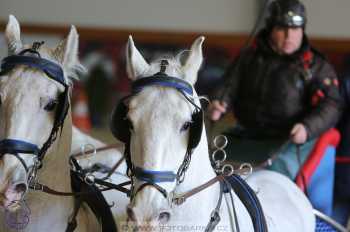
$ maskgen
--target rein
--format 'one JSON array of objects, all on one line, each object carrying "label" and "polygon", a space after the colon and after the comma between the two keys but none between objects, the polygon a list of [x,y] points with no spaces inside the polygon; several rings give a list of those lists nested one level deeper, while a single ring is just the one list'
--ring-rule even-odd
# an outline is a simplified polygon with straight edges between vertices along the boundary
[{"label": "rein", "polygon": [[215,184],[215,183],[224,181],[225,177],[231,176],[232,174],[239,175],[246,175],[250,173],[251,169],[252,168],[247,167],[243,167],[239,169],[233,171],[233,173],[221,174],[218,175],[211,179],[205,183],[190,190],[185,193],[177,195],[174,194],[172,198],[172,203],[175,203],[176,205],[180,205],[184,203],[187,199],[200,192],[210,187]]},{"label": "rein", "polygon": [[[71,156],[70,161],[71,165],[75,168],[71,171],[78,176],[81,181],[87,183],[85,184],[92,185],[97,184],[106,188],[100,190],[101,192],[106,191],[113,189],[124,193],[130,196],[130,190],[123,186],[128,185],[132,182],[128,181],[117,185],[104,180],[109,178],[111,174],[109,173],[114,173],[115,169],[117,169],[123,161],[124,157],[121,158],[113,167],[106,176],[102,178],[98,178],[84,171],[76,159],[76,156],[82,156],[81,152]],[[95,194],[92,192],[64,192],[55,190],[51,188],[46,185],[42,184],[35,180],[31,186],[32,190],[39,191],[49,194],[59,196],[73,196],[75,197],[83,195]],[[116,145],[110,145],[94,150],[89,150],[84,153],[86,154],[90,154],[94,152],[102,151],[110,149],[117,147]]]},{"label": "rein", "polygon": [[[83,150],[79,152],[72,154],[71,156],[75,158],[75,159],[83,156],[91,154],[95,154],[98,152],[104,151],[112,149],[120,148],[122,146],[118,144],[110,144],[112,145],[108,145],[94,149],[86,150],[88,151]],[[113,174],[123,162],[125,159],[125,157],[123,155],[109,171],[108,171],[106,176],[101,179],[104,180],[105,180],[111,177]]]},{"label": "rein", "polygon": [[112,145],[108,145],[94,149],[92,149],[85,151],[81,151],[73,154],[71,155],[75,157],[76,158],[77,158],[90,154],[102,151],[113,149],[119,148],[122,146],[118,144],[110,144]]}]

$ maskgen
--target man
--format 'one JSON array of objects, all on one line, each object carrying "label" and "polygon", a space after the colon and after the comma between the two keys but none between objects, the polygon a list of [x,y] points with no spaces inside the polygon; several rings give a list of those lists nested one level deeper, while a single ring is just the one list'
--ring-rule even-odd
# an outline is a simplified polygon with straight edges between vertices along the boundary
[{"label": "man", "polygon": [[[253,45],[243,51],[225,74],[225,81],[215,92],[209,111],[211,119],[217,121],[230,107],[234,112],[238,123],[232,131],[227,134],[230,140],[232,156],[244,155],[251,150],[265,159],[275,149],[282,151],[270,168],[285,174],[294,180],[302,162],[305,161],[313,145],[314,139],[327,130],[335,125],[341,112],[341,99],[339,94],[337,77],[333,69],[320,53],[311,47],[304,32],[307,18],[304,5],[297,0],[275,0],[269,7],[270,14],[267,20],[266,26],[258,35]],[[292,143],[285,147],[281,147],[282,141],[290,139]],[[300,157],[296,157],[296,148],[295,144],[300,145]]]}]

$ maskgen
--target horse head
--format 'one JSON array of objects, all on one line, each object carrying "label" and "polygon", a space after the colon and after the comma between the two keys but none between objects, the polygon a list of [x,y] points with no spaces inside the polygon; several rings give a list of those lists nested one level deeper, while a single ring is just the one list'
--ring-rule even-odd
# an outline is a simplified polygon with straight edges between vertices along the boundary
[{"label": "horse head", "polygon": [[128,152],[127,159],[130,173],[133,179],[132,199],[127,211],[130,219],[138,223],[167,222],[171,216],[170,205],[168,201],[172,191],[182,182],[190,161],[192,151],[198,146],[207,149],[206,136],[201,136],[203,128],[202,113],[199,100],[193,86],[197,78],[197,74],[202,62],[202,44],[205,37],[199,37],[193,44],[183,63],[179,57],[161,57],[148,64],[134,44],[132,37],[130,36],[127,47],[127,69],[129,78],[133,81],[132,86],[132,94],[121,101],[112,115],[112,131],[117,138],[126,143]]},{"label": "horse head", "polygon": [[22,199],[28,188],[28,181],[41,163],[46,152],[50,150],[57,134],[62,128],[64,119],[69,108],[68,92],[71,82],[69,78],[73,76],[74,72],[83,68],[78,61],[78,35],[76,29],[72,26],[69,35],[54,48],[50,48],[40,43],[29,45],[22,44],[19,24],[15,17],[11,15],[5,31],[5,36],[8,47],[8,56],[2,61],[0,81],[0,96],[1,100],[0,113],[0,152],[1,156],[0,169],[0,206],[16,209],[16,202]]}]

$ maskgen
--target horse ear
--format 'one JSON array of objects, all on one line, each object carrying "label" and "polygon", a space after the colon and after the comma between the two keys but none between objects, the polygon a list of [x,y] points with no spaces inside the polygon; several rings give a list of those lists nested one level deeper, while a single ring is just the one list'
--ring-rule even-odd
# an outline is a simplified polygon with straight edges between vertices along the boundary
[{"label": "horse ear", "polygon": [[197,75],[200,68],[203,60],[202,47],[203,42],[206,38],[203,36],[201,36],[195,40],[192,45],[191,48],[190,52],[187,59],[184,64],[183,68],[185,75],[185,79],[192,84],[194,84],[195,83],[197,79]]},{"label": "horse ear", "polygon": [[71,66],[75,64],[79,63],[78,55],[79,41],[79,36],[75,27],[75,26],[72,25],[69,33],[66,39],[62,40],[55,49],[53,53],[55,58],[59,61],[66,70],[70,70]]},{"label": "horse ear", "polygon": [[20,26],[16,18],[12,15],[10,15],[9,18],[8,24],[7,24],[5,32],[5,37],[8,47],[8,53],[9,55],[18,53],[22,48],[23,46],[20,37]]},{"label": "horse ear", "polygon": [[149,68],[149,65],[135,46],[131,34],[129,37],[127,46],[126,51],[126,62],[128,75],[131,80],[135,80],[139,76],[146,70]]}]

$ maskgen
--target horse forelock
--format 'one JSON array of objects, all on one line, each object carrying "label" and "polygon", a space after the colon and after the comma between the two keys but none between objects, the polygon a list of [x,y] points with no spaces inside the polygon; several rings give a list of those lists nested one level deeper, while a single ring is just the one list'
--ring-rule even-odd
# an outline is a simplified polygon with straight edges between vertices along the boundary
[{"label": "horse forelock", "polygon": [[[153,86],[149,86],[139,93],[132,98],[129,104],[129,114],[136,114],[140,117],[143,117],[144,112],[151,112],[155,115],[159,115],[163,117],[167,117],[182,120],[189,119],[191,115],[193,110],[193,106],[189,103],[187,101],[177,90],[166,87]],[[160,119],[157,116],[156,119]]]},{"label": "horse forelock", "polygon": [[151,62],[148,70],[146,70],[143,76],[149,76],[154,74],[160,71],[161,63],[162,60],[166,60],[168,61],[168,65],[166,66],[165,73],[170,76],[174,76],[178,78],[183,79],[184,74],[182,70],[182,68],[181,61],[179,57],[168,54],[164,54],[156,58]]}]

